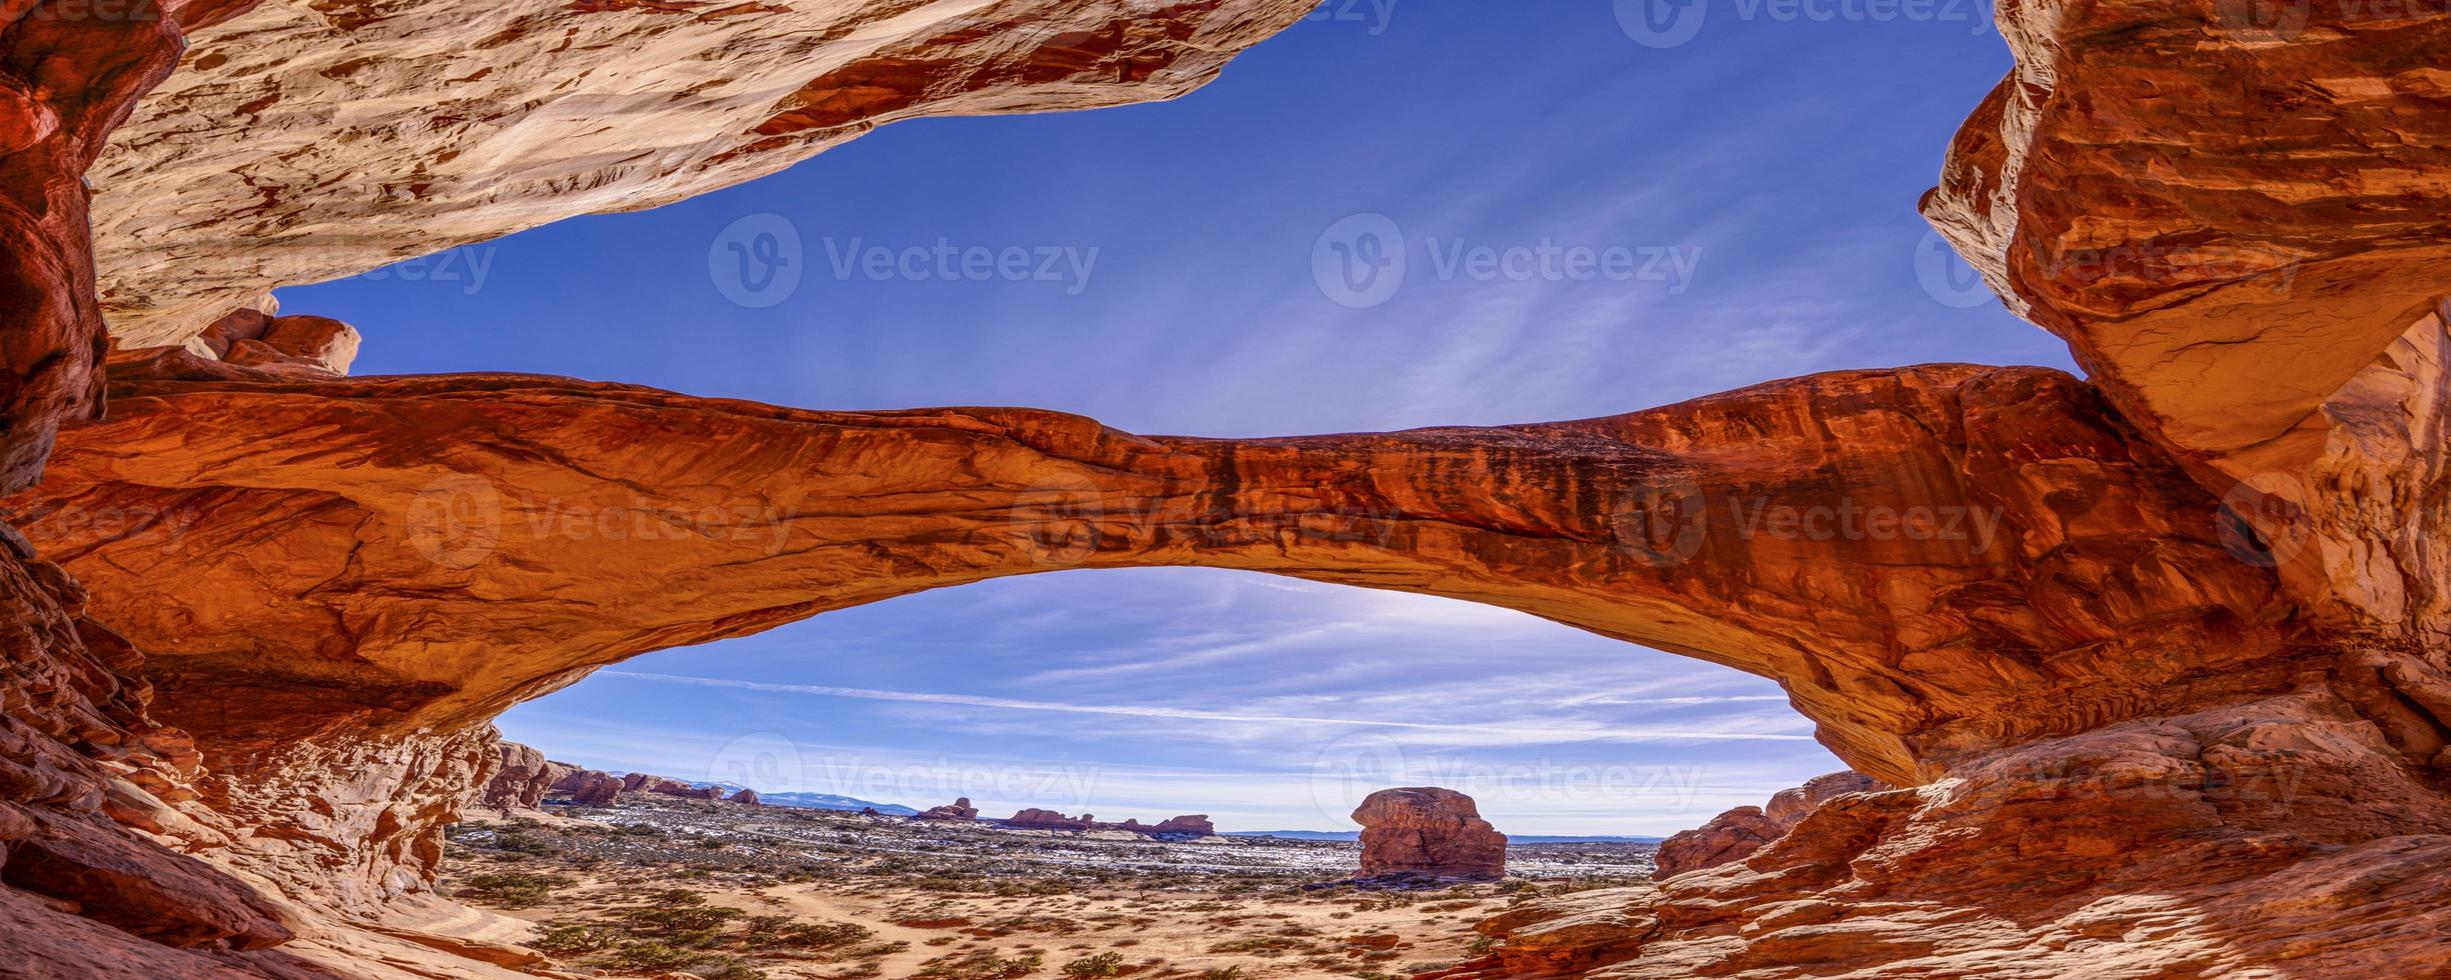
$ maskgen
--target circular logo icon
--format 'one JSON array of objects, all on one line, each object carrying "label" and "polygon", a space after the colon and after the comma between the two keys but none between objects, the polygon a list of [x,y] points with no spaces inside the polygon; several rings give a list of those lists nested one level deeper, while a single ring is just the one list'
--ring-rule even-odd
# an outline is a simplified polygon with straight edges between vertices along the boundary
[{"label": "circular logo icon", "polygon": [[503,514],[500,494],[491,482],[470,474],[455,474],[431,482],[410,499],[404,511],[406,538],[426,559],[443,568],[462,570],[476,566],[499,547]]},{"label": "circular logo icon", "polygon": [[2283,474],[2261,474],[2232,487],[2223,497],[2217,513],[2217,534],[2223,546],[2236,560],[2259,567],[2272,568],[2289,562],[2302,552],[2312,535],[2311,521],[2301,501],[2302,483]]},{"label": "circular logo icon", "polygon": [[796,227],[789,219],[774,213],[756,213],[735,220],[713,239],[707,254],[708,275],[716,288],[726,299],[743,308],[764,309],[784,302],[796,291],[804,272],[804,248]]},{"label": "circular logo icon", "polygon": [[1621,30],[1638,44],[1655,49],[1666,49],[1681,46],[1696,36],[1702,27],[1707,13],[1708,0],[1615,0],[1615,15]]},{"label": "circular logo icon", "polygon": [[1963,260],[1951,244],[1936,231],[1927,231],[1916,246],[1913,261],[1916,277],[1924,292],[1931,298],[1945,306],[1961,309],[1978,307],[1994,300],[1993,294],[1978,272]]},{"label": "circular logo icon", "polygon": [[1364,213],[1343,218],[1328,227],[1315,242],[1311,263],[1315,282],[1323,294],[1340,305],[1356,309],[1377,307],[1395,296],[1406,280],[1410,256],[1400,227],[1384,214]]},{"label": "circular logo icon", "polygon": [[1359,733],[1342,737],[1322,748],[1314,757],[1311,781],[1312,795],[1321,816],[1331,821],[1345,820],[1372,793],[1406,784],[1406,773],[1403,748],[1393,738],[1377,733]]},{"label": "circular logo icon", "polygon": [[1087,560],[1099,550],[1105,515],[1103,492],[1085,478],[1069,474],[1034,485],[1018,494],[1007,512],[1007,519],[1019,532],[1021,546],[1036,564],[1053,567],[1070,567]]},{"label": "circular logo icon", "polygon": [[805,764],[796,743],[779,733],[760,732],[734,739],[719,750],[708,765],[704,781],[749,789],[761,795],[767,795],[808,790]]},{"label": "circular logo icon", "polygon": [[1663,568],[1681,565],[1700,551],[1708,526],[1707,501],[1699,485],[1683,474],[1663,475],[1617,495],[1607,518],[1619,549],[1653,566]]}]

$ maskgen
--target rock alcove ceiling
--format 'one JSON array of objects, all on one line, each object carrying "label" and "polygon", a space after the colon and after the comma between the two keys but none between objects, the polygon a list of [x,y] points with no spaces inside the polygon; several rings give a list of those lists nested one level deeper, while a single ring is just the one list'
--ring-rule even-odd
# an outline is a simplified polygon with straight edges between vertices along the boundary
[{"label": "rock alcove ceiling", "polygon": [[[1482,601],[1779,679],[1833,752],[1894,788],[1832,797],[1751,855],[1638,889],[1529,904],[1483,926],[1508,942],[1453,976],[2420,976],[2451,971],[2451,804],[2443,517],[2445,101],[2442,17],[2379,21],[2321,4],[2277,30],[2213,5],[2009,2],[1999,12],[2018,65],[1959,132],[1924,211],[2016,310],[2069,342],[2088,375],[1952,364],[1811,376],[1581,423],[1262,440],[1151,438],[1033,410],[817,413],[565,379],[488,375],[347,379],[345,330],[265,318],[267,291],[582,213],[656,204],[759,176],[901,117],[1081,108],[1180,95],[1308,8],[1288,1],[699,4],[133,0],[128,18],[41,3],[0,12],[0,478],[13,493],[0,577],[0,950],[39,975],[487,977],[540,968],[429,890],[442,826],[500,762],[489,718],[612,661],[921,589],[1061,567],[1225,566]],[[1804,507],[1840,500],[1996,519],[1996,533],[1829,541],[1755,533],[1707,516],[1735,500]],[[542,498],[727,517],[654,546],[534,533],[521,508]]]}]

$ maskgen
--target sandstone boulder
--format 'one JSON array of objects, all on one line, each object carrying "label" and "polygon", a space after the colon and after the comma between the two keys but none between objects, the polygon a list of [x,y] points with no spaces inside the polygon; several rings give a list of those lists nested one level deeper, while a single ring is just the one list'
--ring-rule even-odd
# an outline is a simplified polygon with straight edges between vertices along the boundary
[{"label": "sandstone boulder", "polygon": [[979,812],[967,797],[962,797],[950,804],[931,808],[916,815],[915,819],[930,820],[961,821],[975,820]]},{"label": "sandstone boulder", "polygon": [[761,798],[753,789],[743,788],[728,797],[729,802],[746,805],[755,806],[762,805]]},{"label": "sandstone boulder", "polygon": [[1505,872],[1507,838],[1479,816],[1475,802],[1466,795],[1443,788],[1417,787],[1383,790],[1372,794],[1352,813],[1352,819],[1363,826],[1360,874],[1364,877],[1409,874],[1456,879],[1479,880],[1502,878]]},{"label": "sandstone boulder", "polygon": [[1738,861],[1785,835],[1813,810],[1832,798],[1851,793],[1880,791],[1889,788],[1878,781],[1850,770],[1820,776],[1774,795],[1767,807],[1741,806],[1722,813],[1699,828],[1680,832],[1663,841],[1657,853],[1655,878],[1666,878],[1692,870]]},{"label": "sandstone boulder", "polygon": [[1661,843],[1657,852],[1655,878],[1666,878],[1688,871],[1738,860],[1782,836],[1787,829],[1766,815],[1761,807],[1747,805],[1723,812],[1700,827],[1674,834]]}]

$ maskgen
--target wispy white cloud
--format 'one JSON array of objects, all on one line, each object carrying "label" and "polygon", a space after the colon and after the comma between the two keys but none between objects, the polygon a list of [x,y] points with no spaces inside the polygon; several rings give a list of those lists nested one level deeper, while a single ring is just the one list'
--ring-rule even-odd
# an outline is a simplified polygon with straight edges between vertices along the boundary
[{"label": "wispy white cloud", "polygon": [[968,706],[998,709],[1237,723],[1267,723],[1402,729],[1452,733],[1481,733],[1523,737],[1549,742],[1697,740],[1704,741],[1811,741],[1808,735],[1742,730],[1708,730],[1641,726],[1633,727],[1425,722],[1380,719],[1296,716],[1151,706],[1078,704],[969,695],[764,682],[609,670],[595,676],[668,684],[869,700]]}]

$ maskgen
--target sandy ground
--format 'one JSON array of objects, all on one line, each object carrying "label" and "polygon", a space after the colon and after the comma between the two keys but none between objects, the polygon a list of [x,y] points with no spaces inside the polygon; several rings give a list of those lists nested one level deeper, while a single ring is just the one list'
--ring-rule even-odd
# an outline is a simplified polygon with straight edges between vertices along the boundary
[{"label": "sandy ground", "polygon": [[708,980],[851,978],[1164,977],[1227,980],[1290,977],[1391,978],[1436,969],[1476,956],[1476,923],[1532,895],[1627,883],[1626,872],[1648,871],[1648,852],[1573,845],[1524,849],[1519,878],[1408,891],[1375,891],[1337,884],[1359,855],[1352,843],[1244,839],[1154,840],[1137,835],[1028,832],[813,811],[628,798],[615,807],[497,815],[461,825],[447,850],[443,890],[465,902],[539,924],[534,939],[563,969],[607,976],[652,976],[682,969]]}]

